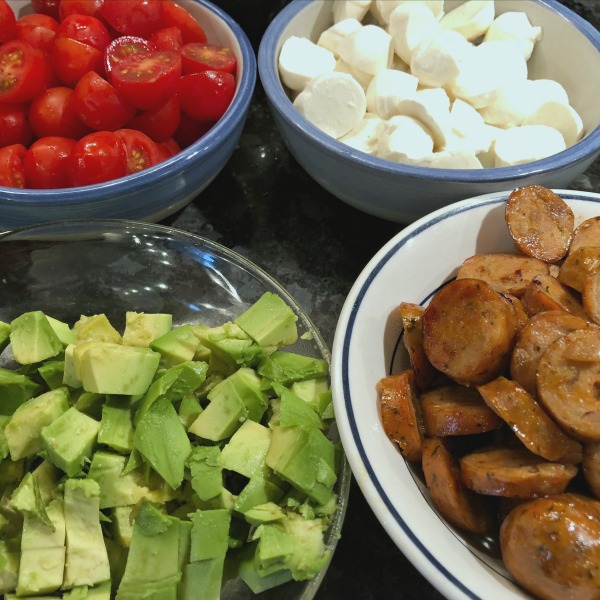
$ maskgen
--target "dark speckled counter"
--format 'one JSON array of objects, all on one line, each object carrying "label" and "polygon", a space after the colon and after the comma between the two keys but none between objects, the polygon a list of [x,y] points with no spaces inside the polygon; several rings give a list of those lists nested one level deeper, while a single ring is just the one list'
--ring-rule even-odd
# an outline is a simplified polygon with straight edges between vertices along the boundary
[{"label": "dark speckled counter", "polygon": [[[198,234],[231,248],[256,263],[282,283],[307,311],[331,348],[338,316],[346,296],[354,281],[368,261],[402,226],[361,213],[327,193],[309,177],[289,154],[271,118],[259,81],[239,146],[226,167],[209,187],[186,208],[164,222],[169,225]],[[318,600],[438,599],[442,597],[420,574],[389,538],[364,499],[357,485],[353,483],[342,536],[328,573],[317,595]],[[285,0],[216,0],[220,5],[240,23],[257,49],[261,34],[273,14],[285,4]],[[596,26],[600,27],[600,2],[596,0],[565,0],[564,3]],[[573,189],[600,192],[600,159],[572,185]]]}]

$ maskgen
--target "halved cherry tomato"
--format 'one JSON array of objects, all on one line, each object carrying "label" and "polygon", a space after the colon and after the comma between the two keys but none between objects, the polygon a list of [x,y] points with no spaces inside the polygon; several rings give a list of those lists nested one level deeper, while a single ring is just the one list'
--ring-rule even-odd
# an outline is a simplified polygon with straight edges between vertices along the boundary
[{"label": "halved cherry tomato", "polygon": [[127,174],[133,174],[152,166],[160,162],[160,155],[155,142],[146,135],[138,130],[128,129],[121,129],[114,132],[122,141],[124,145],[127,157]]},{"label": "halved cherry tomato", "polygon": [[21,144],[28,147],[33,138],[33,132],[28,121],[28,104],[22,104],[0,103],[0,147],[15,144]]},{"label": "halved cherry tomato", "polygon": [[66,87],[61,86],[50,88],[36,97],[30,104],[28,116],[31,127],[38,138],[49,136],[60,136],[78,139],[91,132],[90,128],[84,124],[75,112],[73,104],[73,89]]},{"label": "halved cherry tomato", "polygon": [[41,50],[47,54],[51,47],[57,31],[59,27],[58,21],[48,15],[37,13],[25,14],[16,21],[19,39],[32,46]]},{"label": "halved cherry tomato", "polygon": [[49,82],[50,70],[46,56],[42,51],[19,40],[11,40],[0,46],[0,101],[18,103],[29,101],[46,88]]},{"label": "halved cherry tomato", "polygon": [[127,156],[123,142],[114,132],[100,131],[91,133],[77,141],[72,151],[69,169],[71,186],[82,186],[109,181],[127,175]]},{"label": "halved cherry tomato", "polygon": [[156,144],[159,155],[159,161],[161,162],[170,158],[182,150],[175,140],[171,138],[171,139],[165,142],[161,142]]},{"label": "halved cherry tomato", "polygon": [[45,14],[52,17],[58,21],[59,15],[59,4],[61,0],[31,0],[31,4],[33,9],[35,13]]},{"label": "halved cherry tomato", "polygon": [[104,64],[106,73],[109,77],[114,65],[130,55],[138,53],[151,51],[155,49],[153,45],[147,40],[143,38],[135,36],[119,36],[112,41],[105,49],[104,56]]},{"label": "halved cherry tomato", "polygon": [[17,38],[18,34],[16,23],[16,17],[11,7],[6,0],[0,0],[0,43],[8,41]]},{"label": "halved cherry tomato", "polygon": [[53,136],[49,137],[43,137],[34,142],[24,155],[24,162],[25,180],[28,188],[41,189],[54,189],[68,187],[70,183],[69,173],[71,154],[76,142],[74,139],[64,137]]},{"label": "halved cherry tomato", "polygon": [[235,78],[231,74],[218,71],[203,71],[182,76],[179,81],[178,90],[178,96],[182,110],[190,117],[198,121],[217,121],[225,112],[230,104],[235,92]]},{"label": "halved cherry tomato", "polygon": [[202,71],[213,70],[234,73],[236,68],[237,63],[236,58],[231,49],[213,44],[190,43],[185,45],[181,48],[182,62],[182,74],[196,73]]},{"label": "halved cherry tomato", "polygon": [[61,83],[68,86],[73,87],[81,77],[90,71],[94,71],[100,74],[104,74],[103,52],[92,46],[77,41],[70,38],[63,37],[55,39],[50,56],[52,66],[54,71]]},{"label": "halved cherry tomato", "polygon": [[174,50],[179,52],[183,46],[183,40],[181,32],[178,27],[172,26],[160,29],[154,33],[149,38],[149,42],[158,50]]},{"label": "halved cherry tomato", "polygon": [[124,35],[129,35],[146,37],[163,26],[162,21],[162,0],[105,0],[100,8],[100,13],[105,20],[118,32]]},{"label": "halved cherry tomato", "polygon": [[170,139],[179,126],[181,114],[179,102],[175,94],[164,105],[158,108],[141,112],[128,122],[127,127],[131,129],[136,129],[144,133],[156,142],[164,142]]},{"label": "halved cherry tomato", "polygon": [[133,54],[114,64],[110,74],[110,81],[135,107],[145,111],[163,106],[176,91],[179,78],[181,74],[181,55],[174,51],[152,51],[137,54]]},{"label": "halved cherry tomato", "polygon": [[73,14],[64,18],[60,24],[57,33],[58,38],[66,37],[91,46],[103,52],[106,47],[111,41],[111,35],[103,22],[94,16],[77,14]]},{"label": "halved cherry tomato", "polygon": [[162,9],[162,27],[176,26],[180,29],[184,44],[193,42],[206,43],[207,38],[203,28],[194,16],[183,7],[172,0],[163,0]]},{"label": "halved cherry tomato", "polygon": [[173,138],[180,148],[186,148],[199,139],[213,127],[215,121],[198,121],[193,119],[184,113],[183,113],[180,120],[180,124],[173,136]]},{"label": "halved cherry tomato", "polygon": [[59,9],[59,21],[63,20],[68,16],[74,14],[87,15],[99,17],[99,10],[104,0],[60,0]]},{"label": "halved cherry tomato", "polygon": [[79,80],[74,89],[73,96],[73,109],[82,122],[97,131],[103,130],[112,131],[120,128],[134,116],[136,111],[134,107],[107,81],[91,70]]},{"label": "halved cherry tomato", "polygon": [[21,144],[14,144],[0,148],[0,186],[4,186],[18,188],[25,188],[25,174],[23,161],[27,149]]}]

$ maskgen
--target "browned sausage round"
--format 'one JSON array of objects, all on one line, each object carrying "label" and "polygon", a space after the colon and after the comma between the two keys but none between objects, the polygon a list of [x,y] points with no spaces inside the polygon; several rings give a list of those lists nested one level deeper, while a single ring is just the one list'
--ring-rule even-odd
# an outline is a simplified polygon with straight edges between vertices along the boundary
[{"label": "browned sausage round", "polygon": [[545,600],[598,600],[600,596],[600,502],[574,494],[566,493],[552,497],[541,498],[524,503],[514,508],[502,523],[500,531],[500,543],[503,560],[509,571],[520,584],[534,595]]},{"label": "browned sausage round", "polygon": [[586,276],[600,268],[600,247],[596,246],[586,246],[578,249],[570,254],[565,260],[560,267],[558,277],[560,282],[582,293]]},{"label": "browned sausage round", "polygon": [[597,246],[600,239],[600,216],[592,217],[582,222],[575,228],[569,250],[569,254],[584,246]]},{"label": "browned sausage round", "polygon": [[600,442],[585,444],[583,450],[583,457],[582,468],[585,479],[590,489],[596,498],[600,499]]},{"label": "browned sausage round", "polygon": [[554,277],[550,275],[539,275],[533,278],[522,297],[522,302],[525,309],[530,316],[546,310],[565,310],[582,318],[587,318],[581,302],[573,292],[563,285]]},{"label": "browned sausage round", "polygon": [[584,309],[589,318],[597,324],[600,324],[600,269],[589,274],[584,278],[582,290],[582,300]]}]

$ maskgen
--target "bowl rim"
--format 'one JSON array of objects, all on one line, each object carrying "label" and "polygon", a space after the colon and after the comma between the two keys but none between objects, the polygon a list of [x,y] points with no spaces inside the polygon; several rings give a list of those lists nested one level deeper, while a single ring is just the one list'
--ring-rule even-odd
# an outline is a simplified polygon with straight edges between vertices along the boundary
[{"label": "bowl rim", "polygon": [[[331,375],[334,406],[339,430],[350,467],[360,483],[361,490],[377,518],[396,545],[431,584],[447,597],[458,600],[469,598],[473,600],[485,600],[469,587],[469,583],[450,571],[434,556],[425,542],[421,541],[386,492],[374,469],[361,439],[360,422],[356,417],[353,405],[349,374],[349,354],[357,316],[365,297],[378,274],[395,255],[401,249],[426,230],[459,214],[487,207],[494,207],[505,203],[511,191],[500,191],[468,198],[441,208],[417,220],[392,237],[370,260],[359,275],[349,292],[341,311],[333,342]],[[600,193],[560,189],[552,190],[567,201],[580,201],[596,203],[600,209]]]},{"label": "bowl rim", "polygon": [[190,168],[189,163],[197,157],[209,151],[213,152],[225,143],[229,132],[235,129],[245,118],[255,89],[257,74],[256,58],[254,50],[248,37],[239,24],[222,9],[210,0],[191,0],[214,14],[224,22],[238,41],[243,62],[243,69],[237,85],[237,92],[225,113],[213,127],[197,141],[166,160],[142,171],[109,181],[91,185],[54,189],[13,188],[0,185],[0,203],[16,203],[33,207],[43,207],[50,203],[62,206],[77,205],[91,201],[87,196],[93,196],[92,200],[96,203],[115,195],[123,193],[139,184],[145,187],[154,186],[173,175],[174,171]]},{"label": "bowl rim", "polygon": [[[259,77],[272,109],[298,137],[306,138],[311,144],[320,146],[356,168],[372,169],[391,175],[408,176],[418,179],[432,179],[465,183],[510,182],[526,176],[538,175],[562,169],[571,164],[580,162],[595,154],[600,154],[600,125],[574,145],[561,152],[537,161],[509,167],[474,169],[454,169],[432,168],[401,164],[368,155],[353,148],[325,134],[297,111],[288,97],[280,80],[277,67],[278,45],[282,32],[289,22],[308,6],[324,0],[292,0],[275,17],[266,30],[260,42],[258,53],[258,69]],[[531,0],[537,4],[557,14],[572,24],[600,53],[600,32],[582,17],[556,0]]]}]

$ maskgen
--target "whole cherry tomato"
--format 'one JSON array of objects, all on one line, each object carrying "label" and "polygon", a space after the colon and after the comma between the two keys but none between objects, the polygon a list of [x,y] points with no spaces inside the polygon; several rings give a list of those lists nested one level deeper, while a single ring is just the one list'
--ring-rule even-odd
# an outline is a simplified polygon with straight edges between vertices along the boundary
[{"label": "whole cherry tomato", "polygon": [[163,11],[162,0],[105,0],[100,8],[100,13],[105,20],[118,32],[125,35],[129,35],[146,37],[163,26],[162,21]]},{"label": "whole cherry tomato", "polygon": [[63,20],[68,16],[74,14],[96,16],[94,17],[99,17],[99,10],[104,0],[60,0],[59,9],[59,21]]},{"label": "whole cherry tomato", "polygon": [[41,189],[55,189],[69,186],[69,170],[72,150],[76,143],[74,139],[63,137],[52,136],[40,138],[32,144],[25,154],[24,161],[25,180],[28,188]]},{"label": "whole cherry tomato", "polygon": [[182,6],[171,0],[163,0],[162,9],[162,23],[161,27],[167,27],[174,26],[178,27],[181,32],[184,44],[193,42],[206,43],[207,39],[204,30],[196,18],[192,15]]},{"label": "whole cherry tomato", "polygon": [[90,71],[94,71],[100,74],[104,74],[103,52],[92,46],[67,37],[55,38],[50,57],[52,66],[54,71],[61,83],[70,87],[74,87],[81,77]]},{"label": "whole cherry tomato", "polygon": [[183,45],[183,40],[181,32],[179,28],[175,26],[161,28],[149,37],[149,42],[158,50],[174,50],[179,52]]},{"label": "whole cherry tomato", "polygon": [[0,147],[15,144],[21,144],[27,147],[31,142],[34,135],[28,120],[28,104],[22,104],[0,103]]},{"label": "whole cherry tomato", "polygon": [[69,179],[72,186],[82,186],[109,181],[127,175],[127,156],[123,142],[114,132],[100,131],[91,133],[77,141],[72,150],[69,168]]},{"label": "whole cherry tomato", "polygon": [[11,7],[6,0],[0,0],[0,43],[8,41],[17,38],[18,34],[16,23],[16,17]]},{"label": "whole cherry tomato", "polygon": [[19,39],[33,47],[48,53],[54,40],[59,24],[55,19],[47,15],[37,13],[33,13],[22,16],[16,22]]},{"label": "whole cherry tomato", "polygon": [[202,72],[185,75],[180,78],[178,88],[178,96],[182,110],[190,117],[198,121],[217,121],[225,112],[230,104],[235,92],[235,78],[229,73],[218,71],[202,71]]},{"label": "whole cherry tomato", "polygon": [[56,34],[58,38],[66,37],[91,46],[103,52],[105,48],[111,41],[111,35],[106,27],[100,19],[89,15],[73,14],[64,18],[60,24]]},{"label": "whole cherry tomato", "polygon": [[25,145],[20,144],[14,144],[0,148],[0,186],[4,186],[18,188],[25,188],[25,183],[24,158],[26,151]]},{"label": "whole cherry tomato", "polygon": [[29,122],[33,131],[38,138],[49,136],[60,136],[78,139],[91,132],[90,128],[82,122],[75,112],[73,102],[73,89],[63,86],[50,88],[37,96],[30,104],[28,114]]}]

